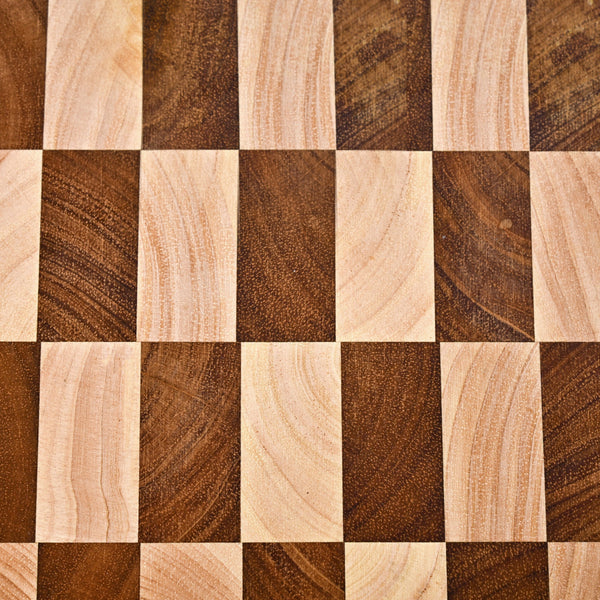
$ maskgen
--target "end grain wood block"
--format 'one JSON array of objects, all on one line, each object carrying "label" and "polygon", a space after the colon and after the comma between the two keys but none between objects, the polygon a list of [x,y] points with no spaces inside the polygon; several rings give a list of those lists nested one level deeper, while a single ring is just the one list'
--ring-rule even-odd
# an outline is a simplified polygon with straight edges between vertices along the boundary
[{"label": "end grain wood block", "polygon": [[346,600],[434,600],[446,600],[446,552],[444,543],[345,543]]},{"label": "end grain wood block", "polygon": [[277,600],[297,598],[304,600],[345,600],[344,543],[278,543],[260,544],[250,543],[243,546],[243,600]]},{"label": "end grain wood block", "polygon": [[435,150],[474,151],[529,150],[529,135],[526,0],[432,0],[433,98],[433,133]]},{"label": "end grain wood block", "polygon": [[336,315],[337,339],[345,341],[435,341],[432,173],[431,154],[423,152],[365,152],[338,152],[336,156],[337,187],[336,196]]},{"label": "end grain wood block", "polygon": [[440,392],[440,366],[439,347],[432,343],[395,344],[389,343],[343,343],[342,348],[343,468],[344,486],[344,532],[346,541],[364,542],[381,541],[444,541],[442,427]]},{"label": "end grain wood block", "polygon": [[547,525],[548,541],[600,541],[600,343],[546,343],[541,345],[541,368]]},{"label": "end grain wood block", "polygon": [[332,0],[238,0],[239,47],[240,141],[240,147],[246,149],[332,149],[336,148],[335,131],[335,96]]},{"label": "end grain wood block", "polygon": [[38,553],[37,544],[31,543],[15,544],[0,544],[0,597],[6,600],[37,600],[37,567]]},{"label": "end grain wood block", "polygon": [[548,549],[550,600],[597,600],[600,596],[600,543],[548,543]]},{"label": "end grain wood block", "polygon": [[33,343],[0,343],[0,390],[2,390],[2,399],[0,403],[0,542],[35,542],[36,489],[38,434],[40,362],[40,345]]},{"label": "end grain wood block", "polygon": [[528,24],[529,83],[529,98],[531,129],[531,150],[558,150],[587,151],[600,150],[600,27],[600,4],[592,0],[527,0]]},{"label": "end grain wood block", "polygon": [[47,151],[43,158],[41,237],[39,279],[38,336],[41,341],[134,341],[136,334],[136,303],[139,173],[139,152],[95,151]]},{"label": "end grain wood block", "polygon": [[27,149],[42,148],[42,138],[43,132],[47,18],[48,0],[4,0],[0,6],[0,29],[3,33],[0,53],[0,149]]},{"label": "end grain wood block", "polygon": [[143,129],[143,148],[199,149],[203,148],[224,149],[238,148],[238,77],[236,0],[147,0],[143,3],[144,51]]},{"label": "end grain wood block", "polygon": [[240,540],[240,346],[235,344],[142,343],[140,462],[140,501],[139,536],[141,542],[231,542]]},{"label": "end grain wood block", "polygon": [[37,322],[41,203],[42,151],[19,150],[6,152],[0,150],[0,282],[0,341],[36,341]]},{"label": "end grain wood block", "polygon": [[331,343],[283,343],[277,344],[254,343],[242,345],[242,541],[343,541],[342,495],[342,449],[339,345]]},{"label": "end grain wood block", "polygon": [[436,312],[436,328],[438,341],[521,341],[534,340],[533,309],[531,229],[529,190],[529,165],[528,152],[433,152]]},{"label": "end grain wood block", "polygon": [[44,149],[137,149],[141,148],[142,126],[142,0],[49,0],[44,131]]},{"label": "end grain wood block", "polygon": [[144,151],[141,155],[141,171],[137,316],[138,320],[137,339],[152,341],[236,341],[236,272],[238,157],[235,151]]},{"label": "end grain wood block", "polygon": [[361,0],[334,0],[337,131],[337,145],[338,149],[409,150],[432,150],[431,35],[430,6],[428,0]]},{"label": "end grain wood block", "polygon": [[544,541],[546,537],[544,490],[544,466],[538,344],[528,343],[462,343],[442,343],[441,349],[446,541],[474,542]]},{"label": "end grain wood block", "polygon": [[40,420],[37,497],[36,540],[44,542],[137,542],[138,524],[139,427],[140,349],[137,343],[47,343],[42,345],[40,395]]},{"label": "end grain wood block", "polygon": [[211,543],[199,544],[167,543],[169,544],[141,544],[140,600],[242,600],[242,544]]},{"label": "end grain wood block", "polygon": [[110,543],[100,543],[96,544],[82,543],[70,544],[39,544],[38,565],[38,600],[139,600],[140,554],[140,544]]},{"label": "end grain wood block", "polygon": [[533,280],[536,339],[542,341],[600,341],[600,271],[597,266],[600,253],[600,154],[577,152],[531,153],[531,190],[533,257]]}]

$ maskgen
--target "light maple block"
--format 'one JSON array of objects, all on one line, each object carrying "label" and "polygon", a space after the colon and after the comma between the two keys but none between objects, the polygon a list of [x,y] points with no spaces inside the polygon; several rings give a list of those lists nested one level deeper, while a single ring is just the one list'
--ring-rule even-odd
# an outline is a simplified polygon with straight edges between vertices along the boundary
[{"label": "light maple block", "polygon": [[536,152],[530,154],[533,266],[533,280],[536,339],[542,341],[600,341],[600,272],[598,260],[600,253],[600,153],[574,152]]},{"label": "light maple block", "polygon": [[167,544],[141,544],[140,585],[140,600],[171,600],[176,598],[180,600],[242,600],[242,545],[237,543],[171,543]]},{"label": "light maple block", "polygon": [[446,555],[444,543],[345,543],[346,600],[370,600],[376,598],[380,600],[446,600]]},{"label": "light maple block", "polygon": [[333,13],[331,0],[238,0],[238,21],[240,124],[240,148],[247,149],[331,149],[336,148],[335,123],[335,97],[333,31]]},{"label": "light maple block", "polygon": [[141,148],[142,122],[142,0],[49,0],[48,16],[44,135],[44,149],[137,149]]},{"label": "light maple block", "polygon": [[526,0],[432,0],[432,67],[433,137],[435,150],[529,150],[529,122]]},{"label": "light maple block", "polygon": [[40,242],[41,194],[42,151],[34,150],[18,150],[14,151],[0,151],[0,341],[35,341],[37,328],[39,247]]},{"label": "light maple block", "polygon": [[44,542],[137,542],[138,525],[140,344],[135,343],[43,343],[41,353],[40,406],[36,532],[36,540]]},{"label": "light maple block", "polygon": [[539,346],[533,343],[441,343],[443,445],[444,463],[445,528],[447,541],[485,542],[490,541],[545,541],[546,537],[541,399],[541,388],[539,370]]},{"label": "light maple block", "polygon": [[336,317],[337,339],[344,341],[435,341],[435,327],[432,164],[431,152],[416,152],[337,151],[336,230]]},{"label": "light maple block", "polygon": [[340,349],[336,343],[244,343],[242,347],[241,486],[241,533],[243,542],[342,541],[343,535]]},{"label": "light maple block", "polygon": [[238,174],[238,155],[236,151],[174,151],[143,151],[141,157],[140,220],[139,233],[137,339],[147,341],[236,341],[236,277]]},{"label": "light maple block", "polygon": [[35,600],[37,596],[37,544],[31,543],[0,544],[0,597],[4,600]]},{"label": "light maple block", "polygon": [[597,600],[600,596],[600,543],[568,542],[564,543],[548,543],[548,554],[550,585],[550,600]]}]

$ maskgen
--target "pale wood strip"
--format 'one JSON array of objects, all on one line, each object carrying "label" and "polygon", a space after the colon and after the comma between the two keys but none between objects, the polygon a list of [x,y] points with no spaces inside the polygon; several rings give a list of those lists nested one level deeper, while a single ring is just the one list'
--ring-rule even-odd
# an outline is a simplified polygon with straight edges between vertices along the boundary
[{"label": "pale wood strip", "polygon": [[236,275],[238,164],[238,152],[231,151],[143,151],[141,158],[140,222],[139,236],[137,334],[138,340],[161,341],[236,341]]},{"label": "pale wood strip", "polygon": [[345,543],[346,584],[346,600],[370,600],[376,598],[380,600],[446,600],[446,555],[444,543]]},{"label": "pale wood strip", "polygon": [[530,154],[532,223],[533,281],[536,340],[545,341],[600,341],[600,270],[597,265],[600,254],[600,153],[568,152],[535,153]]},{"label": "pale wood strip", "polygon": [[242,542],[292,541],[342,541],[342,470],[340,348],[336,343],[243,343],[242,348],[242,460],[241,492],[242,518],[241,524]]},{"label": "pale wood strip", "polygon": [[43,343],[41,359],[40,412],[36,533],[36,540],[46,542],[137,542],[138,518],[140,348],[138,343],[86,343]]},{"label": "pale wood strip", "polygon": [[31,543],[24,544],[0,544],[0,597],[4,600],[35,600],[37,596],[37,544]]},{"label": "pale wood strip", "polygon": [[529,129],[526,0],[432,0],[432,51],[433,137],[435,150],[529,150]]},{"label": "pale wood strip", "polygon": [[435,341],[432,170],[431,153],[413,152],[343,151],[337,153],[336,278],[336,311],[337,339],[347,341]]},{"label": "pale wood strip", "polygon": [[140,596],[141,600],[170,600],[176,598],[180,600],[242,600],[242,545],[237,543],[172,543],[168,544],[141,544]]},{"label": "pale wood strip", "polygon": [[544,469],[539,361],[539,346],[532,343],[441,343],[441,353],[446,541],[545,541]]},{"label": "pale wood strip", "polygon": [[142,0],[50,0],[47,47],[44,141],[44,149],[137,149],[141,148],[142,106]]},{"label": "pale wood strip", "polygon": [[548,543],[548,554],[550,586],[550,600],[597,600],[600,596],[600,543]]},{"label": "pale wood strip", "polygon": [[39,250],[40,244],[41,192],[42,151],[34,150],[19,150],[0,153],[0,341],[35,341],[37,325]]},{"label": "pale wood strip", "polygon": [[240,147],[246,149],[335,149],[335,97],[332,0],[238,0],[240,124]]}]

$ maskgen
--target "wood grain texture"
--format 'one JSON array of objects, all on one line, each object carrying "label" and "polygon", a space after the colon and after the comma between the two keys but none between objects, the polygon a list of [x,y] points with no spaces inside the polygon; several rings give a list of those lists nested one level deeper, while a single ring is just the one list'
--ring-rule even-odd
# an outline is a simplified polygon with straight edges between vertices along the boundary
[{"label": "wood grain texture", "polygon": [[529,96],[531,139],[531,150],[600,150],[600,27],[600,5],[592,0],[527,0],[528,24],[529,83]]},{"label": "wood grain texture", "polygon": [[344,540],[357,542],[378,541],[444,541],[444,519],[441,404],[440,399],[440,364],[439,349],[436,344],[344,343],[342,349],[343,474],[344,480]]},{"label": "wood grain texture", "polygon": [[434,149],[439,150],[473,151],[498,150],[529,150],[529,136],[526,0],[432,0],[433,128]]},{"label": "wood grain texture", "polygon": [[335,96],[332,5],[330,0],[238,0],[239,46],[240,142],[240,147],[246,149],[332,149],[336,148],[335,129]]},{"label": "wood grain texture", "polygon": [[597,600],[600,596],[600,543],[548,543],[550,600]]},{"label": "wood grain texture", "polygon": [[0,27],[3,33],[0,50],[0,148],[7,149],[42,148],[43,121],[44,117],[44,94],[48,0],[4,0],[0,6]]},{"label": "wood grain texture", "polygon": [[546,537],[544,490],[544,465],[538,345],[529,343],[485,344],[444,344],[441,349],[442,396],[446,533],[446,540],[472,542],[544,541]]},{"label": "wood grain texture", "polygon": [[0,596],[5,600],[37,600],[37,545],[32,543],[15,544],[0,544]]},{"label": "wood grain texture", "polygon": [[450,543],[446,545],[448,582],[448,600],[549,600],[548,581],[548,559],[546,543]]},{"label": "wood grain texture", "polygon": [[141,153],[140,219],[138,281],[138,340],[163,341],[235,341],[236,335],[236,269],[238,156],[234,151],[156,151]]},{"label": "wood grain texture", "polygon": [[600,275],[597,258],[600,254],[600,155],[593,153],[567,152],[531,153],[531,185],[533,264],[533,280],[536,339],[544,341],[600,341]]},{"label": "wood grain texture", "polygon": [[446,600],[446,560],[445,544],[441,543],[347,543],[345,546],[346,600],[371,600],[375,598],[379,600]]},{"label": "wood grain texture", "polygon": [[432,150],[431,51],[430,5],[427,0],[370,0],[359,2],[352,0],[334,0],[336,89],[337,145],[339,149]]},{"label": "wood grain texture", "polygon": [[242,345],[242,475],[241,479],[242,521],[242,538],[243,542],[270,541],[339,541],[343,540],[342,493],[342,449],[339,345],[327,343],[295,344],[261,344]]},{"label": "wood grain texture", "polygon": [[240,541],[240,346],[235,344],[187,344],[142,344],[140,471],[140,542],[215,542]]},{"label": "wood grain texture", "polygon": [[39,251],[40,241],[41,191],[42,151],[0,151],[0,341],[35,341],[37,324]]},{"label": "wood grain texture", "polygon": [[134,341],[136,334],[136,300],[139,178],[139,152],[91,152],[65,151],[61,152],[44,152],[42,182],[42,201],[38,323],[38,338],[42,341]]},{"label": "wood grain texture", "polygon": [[80,543],[76,544],[40,544],[38,556],[38,600],[139,600],[140,550],[138,544],[105,543],[99,544]]},{"label": "wood grain texture", "polygon": [[547,532],[549,541],[600,541],[600,344],[579,343],[541,344],[541,371],[544,438]]},{"label": "wood grain texture", "polygon": [[527,153],[434,152],[433,159],[436,324],[437,340],[444,341],[532,341],[534,334],[533,311],[531,229],[529,191],[529,161]]},{"label": "wood grain texture", "polygon": [[435,341],[433,229],[431,153],[370,152],[341,152],[337,154],[336,207],[336,316],[337,339],[347,341]]},{"label": "wood grain texture", "polygon": [[243,600],[279,600],[285,598],[296,598],[304,600],[344,600],[344,543],[301,543],[261,544],[250,543],[243,546]]},{"label": "wood grain texture", "polygon": [[144,148],[199,148],[232,149],[238,147],[238,71],[237,48],[237,8],[235,0],[143,0],[144,53],[143,140]]},{"label": "wood grain texture", "polygon": [[44,149],[140,149],[142,134],[142,0],[49,0],[49,23],[47,41],[47,52],[44,139]]},{"label": "wood grain texture", "polygon": [[42,345],[40,395],[40,417],[37,496],[36,540],[44,542],[94,542],[137,541],[138,525],[139,427],[140,353],[139,343],[48,343]]},{"label": "wood grain texture", "polygon": [[0,343],[0,390],[2,390],[2,400],[0,404],[0,542],[35,542],[36,489],[38,436],[40,347],[34,343]]},{"label": "wood grain texture", "polygon": [[237,341],[335,341],[335,152],[272,152],[240,152],[240,179],[237,290]]},{"label": "wood grain texture", "polygon": [[242,544],[207,543],[203,544],[141,544],[140,600],[242,600]]}]

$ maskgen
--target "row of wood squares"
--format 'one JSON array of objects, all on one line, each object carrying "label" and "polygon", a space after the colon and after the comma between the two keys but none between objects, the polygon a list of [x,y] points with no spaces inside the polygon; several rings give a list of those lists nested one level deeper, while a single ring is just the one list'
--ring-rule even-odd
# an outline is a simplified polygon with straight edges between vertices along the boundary
[{"label": "row of wood squares", "polygon": [[600,344],[480,343],[133,343],[41,343],[26,343],[1,344],[0,362],[6,419],[2,425],[2,480],[6,482],[0,514],[2,542],[170,542],[471,541],[600,541],[600,443]]},{"label": "row of wood squares", "polygon": [[122,544],[0,544],[0,592],[8,599],[31,600],[79,600],[86,598],[101,600],[281,600],[289,598],[312,600],[464,600],[488,597],[521,600],[596,600],[600,591],[600,544],[582,543],[445,544],[441,543],[314,543],[307,544]]},{"label": "row of wood squares", "polygon": [[595,153],[455,153],[318,151],[147,151],[138,152],[9,151],[0,160],[0,273],[4,283],[0,292],[0,340],[15,341],[303,341],[592,341],[600,338],[600,275],[596,267],[600,249],[600,156]]}]

